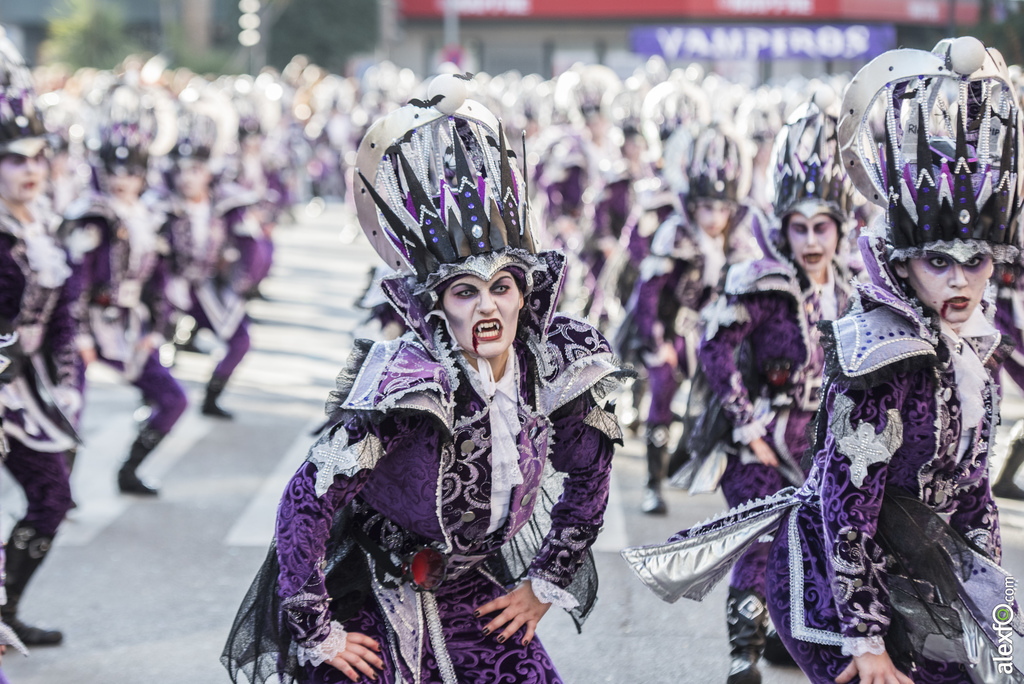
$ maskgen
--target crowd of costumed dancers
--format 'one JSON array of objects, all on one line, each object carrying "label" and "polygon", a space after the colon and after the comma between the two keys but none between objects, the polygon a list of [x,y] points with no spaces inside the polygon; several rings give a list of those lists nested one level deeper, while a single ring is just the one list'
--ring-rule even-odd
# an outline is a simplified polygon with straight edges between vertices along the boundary
[{"label": "crowd of costumed dancers", "polygon": [[90,363],[106,365],[141,392],[137,435],[114,478],[123,495],[159,496],[136,470],[175,427],[190,401],[173,368],[181,351],[218,351],[198,409],[211,419],[230,420],[230,380],[250,347],[248,307],[273,266],[273,232],[342,202],[381,258],[357,303],[376,342],[360,340],[327,405],[329,421],[280,503],[275,544],[240,610],[223,657],[230,672],[256,682],[280,672],[302,681],[556,682],[558,672],[532,630],[553,604],[583,624],[598,588],[590,547],[601,526],[614,447],[630,432],[646,445],[642,513],[667,515],[665,487],[723,494],[731,511],[657,545],[623,552],[639,577],[664,599],[701,598],[728,573],[729,684],[758,684],[760,659],[796,665],[817,681],[1020,681],[982,660],[1000,651],[982,614],[995,586],[964,575],[964,566],[1002,578],[995,496],[1024,500],[1013,478],[1024,461],[1024,421],[1014,426],[1004,469],[989,475],[1002,365],[1015,383],[1024,384],[1019,213],[1021,72],[972,37],[942,41],[934,49],[885,52],[856,74],[748,87],[693,66],[672,69],[655,57],[624,79],[607,67],[577,65],[556,77],[446,73],[429,81],[382,61],[355,78],[341,77],[298,57],[280,72],[206,78],[154,59],[128,59],[113,71],[28,69],[11,41],[0,39],[0,410],[5,466],[26,494],[27,509],[7,540],[0,642],[19,648],[60,644],[62,633],[25,622],[18,604],[73,502],[70,482]]}]

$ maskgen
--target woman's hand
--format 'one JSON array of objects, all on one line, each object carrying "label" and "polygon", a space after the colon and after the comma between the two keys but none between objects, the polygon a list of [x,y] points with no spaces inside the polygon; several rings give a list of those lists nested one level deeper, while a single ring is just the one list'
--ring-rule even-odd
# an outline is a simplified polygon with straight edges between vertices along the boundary
[{"label": "woman's hand", "polygon": [[80,349],[80,354],[84,364],[87,366],[96,361],[98,357],[97,353],[94,347],[88,347]]},{"label": "woman's hand", "polygon": [[913,680],[896,668],[887,653],[876,654],[868,653],[861,656],[854,656],[851,662],[847,667],[835,680],[836,684],[846,684],[859,675],[861,684],[913,684]]},{"label": "woman's hand", "polygon": [[345,650],[328,662],[351,680],[356,682],[360,677],[356,670],[373,680],[377,679],[376,672],[372,669],[382,670],[384,666],[382,659],[376,654],[381,650],[379,644],[371,638],[361,633],[347,632]]},{"label": "woman's hand", "polygon": [[499,610],[501,611],[483,628],[483,633],[487,635],[505,626],[497,639],[500,644],[516,633],[523,625],[527,627],[521,643],[526,646],[533,638],[537,624],[552,605],[540,602],[532,591],[531,583],[528,579],[511,592],[478,607],[473,616],[478,617]]},{"label": "woman's hand", "polygon": [[749,443],[749,447],[760,463],[770,467],[776,467],[780,464],[777,457],[771,446],[762,438],[757,438]]}]

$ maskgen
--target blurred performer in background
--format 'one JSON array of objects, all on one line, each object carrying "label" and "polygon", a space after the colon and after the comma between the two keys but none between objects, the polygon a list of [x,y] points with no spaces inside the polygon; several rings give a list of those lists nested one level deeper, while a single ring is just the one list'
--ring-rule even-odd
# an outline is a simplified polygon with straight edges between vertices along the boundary
[{"label": "blurred performer in background", "polygon": [[172,305],[193,318],[197,327],[211,330],[227,347],[226,354],[213,371],[202,407],[202,414],[228,420],[233,416],[217,403],[231,375],[250,347],[245,295],[254,286],[259,240],[263,238],[262,228],[249,210],[260,198],[235,184],[218,182],[210,163],[220,135],[215,102],[203,100],[193,84],[181,93],[185,101],[179,119],[178,141],[171,152],[173,163],[169,183],[172,193],[163,235],[169,244],[170,280],[167,293]]},{"label": "blurred performer in background", "polygon": [[[770,165],[776,224],[757,222],[753,228],[765,258],[732,265],[725,280],[724,295],[702,313],[705,328],[698,355],[710,396],[697,411],[692,404],[702,398],[694,390],[689,411],[699,416],[689,441],[695,455],[675,482],[698,485],[701,491],[712,491],[720,484],[728,504],[733,507],[771,495],[790,485],[800,486],[804,480],[803,457],[808,447],[807,429],[819,405],[825,354],[819,343],[818,321],[836,319],[848,301],[850,274],[836,258],[838,245],[851,223],[853,190],[838,153],[836,117],[810,102],[796,109],[776,140]],[[760,681],[757,664],[766,646],[767,620],[765,576],[769,544],[756,543],[738,560],[731,573],[727,613],[732,662],[728,684],[752,684]],[[785,660],[785,650],[772,629],[769,657]]]},{"label": "blurred performer in background", "polygon": [[[684,211],[671,215],[657,230],[651,244],[651,254],[642,262],[637,294],[632,300],[636,339],[632,346],[640,345],[648,375],[651,397],[646,430],[648,477],[641,508],[646,514],[664,514],[668,511],[661,492],[670,427],[675,418],[670,403],[684,380],[696,371],[696,344],[699,337],[699,312],[717,294],[722,277],[728,265],[757,255],[750,226],[763,219],[759,211],[740,202],[749,188],[750,161],[741,142],[717,124],[699,134],[693,144],[679,147],[680,155],[668,154],[673,164],[684,165],[684,159],[691,159],[686,168],[689,182]],[[693,150],[689,158],[683,152],[685,148]],[[670,141],[666,151],[676,148]]]},{"label": "blurred performer in background", "polygon": [[75,343],[77,328],[72,309],[80,291],[64,252],[53,237],[60,220],[44,197],[47,170],[45,133],[35,113],[30,75],[18,51],[4,35],[0,39],[0,325],[18,332],[18,342],[7,350],[18,360],[18,374],[0,389],[0,411],[10,448],[5,464],[24,491],[28,503],[26,515],[15,526],[6,548],[6,605],[3,609],[4,619],[27,645],[54,645],[62,642],[62,632],[29,626],[20,619],[19,606],[25,588],[49,552],[54,536],[71,504],[68,468],[64,453],[78,445],[73,427],[82,403],[79,387],[80,360]]},{"label": "blurred performer in background", "polygon": [[616,419],[597,404],[622,373],[602,336],[588,324],[554,314],[566,262],[558,252],[536,252],[520,175],[498,120],[478,102],[465,100],[465,83],[454,75],[434,80],[427,100],[400,108],[370,129],[359,150],[359,215],[365,233],[385,260],[408,274],[383,281],[386,294],[412,330],[397,341],[372,344],[361,340],[327,407],[331,425],[287,487],[278,514],[276,545],[244,604],[223,657],[230,672],[260,683],[280,668],[301,682],[336,682],[547,683],[562,682],[535,633],[537,623],[554,603],[582,622],[593,604],[596,579],[591,553],[607,501],[613,445],[621,436]]},{"label": "blurred performer in background", "polygon": [[78,347],[86,364],[98,359],[118,371],[124,379],[141,389],[142,399],[152,409],[117,476],[120,492],[154,496],[158,491],[139,480],[135,470],[171,430],[188,405],[185,391],[160,362],[159,353],[170,312],[165,298],[167,243],[158,236],[165,217],[142,201],[148,165],[149,149],[157,134],[154,94],[120,83],[104,94],[99,110],[98,130],[94,131],[93,188],[70,205],[62,231],[74,267],[79,273],[82,289],[78,313],[79,323]]},{"label": "blurred performer in background", "polygon": [[[20,368],[17,364],[21,361],[11,349],[18,342],[18,335],[9,321],[0,321],[0,388],[12,381],[20,374]],[[0,620],[0,655],[6,655],[7,646],[11,646],[27,657],[28,651],[12,628],[6,623]],[[6,597],[4,593],[4,588],[6,580],[6,556],[3,546],[0,544],[0,612],[6,613]],[[0,411],[0,459],[6,460],[9,454],[9,443],[4,432],[2,411]],[[0,668],[0,684],[9,684],[9,681]]]}]

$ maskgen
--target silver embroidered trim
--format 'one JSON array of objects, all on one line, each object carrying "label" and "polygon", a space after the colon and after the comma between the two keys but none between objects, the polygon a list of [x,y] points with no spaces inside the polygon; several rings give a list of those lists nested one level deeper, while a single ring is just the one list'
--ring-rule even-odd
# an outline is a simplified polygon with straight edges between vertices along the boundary
[{"label": "silver embroidered trim", "polygon": [[583,420],[585,424],[598,430],[604,434],[613,441],[621,441],[623,438],[623,433],[615,415],[606,411],[599,407],[594,407]]},{"label": "silver embroidered trim", "polygon": [[424,282],[415,286],[414,293],[418,295],[429,293],[433,294],[433,290],[445,281],[466,275],[474,275],[487,282],[499,272],[513,265],[523,269],[527,280],[525,294],[532,290],[533,276],[535,272],[548,270],[547,263],[537,255],[522,249],[506,248],[502,250],[473,255],[460,262],[442,264],[438,270],[428,275]]},{"label": "silver embroidered trim", "polygon": [[318,497],[323,496],[332,486],[337,475],[349,477],[362,470],[372,469],[384,454],[383,448],[379,439],[371,433],[358,442],[350,445],[348,431],[340,427],[332,434],[324,434],[311,449],[307,459],[317,467],[315,490]]},{"label": "silver embroidered trim", "polygon": [[844,638],[842,634],[808,627],[805,620],[803,555],[800,542],[799,529],[797,521],[800,506],[796,506],[790,514],[788,524],[790,564],[790,587],[791,631],[795,639],[821,645],[841,646]]},{"label": "silver embroidered trim", "polygon": [[869,466],[878,463],[887,463],[902,444],[903,438],[903,427],[900,412],[896,409],[888,409],[886,427],[880,434],[876,434],[875,426],[867,422],[860,423],[854,428],[849,417],[856,406],[853,400],[843,394],[836,394],[829,427],[834,436],[839,452],[850,461],[851,480],[858,488],[862,487]]},{"label": "silver embroidered trim", "polygon": [[905,261],[915,258],[924,257],[930,253],[939,253],[950,257],[962,264],[979,255],[991,255],[995,261],[1003,263],[1012,263],[1020,253],[1017,247],[1004,244],[994,244],[980,240],[961,240],[957,239],[949,241],[940,240],[921,245],[892,250],[889,256],[890,261]]},{"label": "silver embroidered trim", "polygon": [[448,650],[439,615],[436,599],[432,593],[427,592],[422,594],[422,604],[428,633],[440,675],[443,684],[459,684],[456,675]]}]

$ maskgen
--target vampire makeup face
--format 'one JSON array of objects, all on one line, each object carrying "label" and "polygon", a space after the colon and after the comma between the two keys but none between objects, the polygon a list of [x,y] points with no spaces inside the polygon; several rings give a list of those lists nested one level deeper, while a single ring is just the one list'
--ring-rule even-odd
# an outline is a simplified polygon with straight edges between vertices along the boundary
[{"label": "vampire makeup face", "polygon": [[795,262],[807,275],[810,280],[822,285],[828,280],[828,270],[835,255],[839,240],[839,230],[834,218],[822,212],[809,217],[795,211],[787,218],[786,235]]},{"label": "vampire makeup face", "polygon": [[698,200],[694,209],[694,219],[698,227],[711,237],[717,237],[723,233],[728,225],[733,213],[733,205],[729,202],[718,200]]},{"label": "vampire makeup face", "polygon": [[467,358],[476,367],[478,359],[485,359],[490,363],[496,377],[504,369],[509,351],[517,332],[519,312],[525,301],[512,275],[507,271],[499,271],[489,282],[472,275],[460,276],[443,292],[442,305],[452,332]]},{"label": "vampire makeup face", "polygon": [[894,269],[899,276],[906,279],[925,306],[939,313],[940,317],[958,333],[962,324],[968,320],[981,300],[994,268],[991,256],[983,254],[976,255],[962,264],[947,255],[937,252],[932,252],[922,257],[914,258],[906,262],[894,264]]},{"label": "vampire makeup face", "polygon": [[175,182],[177,191],[188,201],[198,202],[207,199],[212,178],[212,174],[208,165],[205,161],[195,160],[181,160],[175,173],[176,178]]},{"label": "vampire makeup face", "polygon": [[36,199],[42,191],[46,179],[47,167],[46,155],[42,152],[34,157],[28,157],[17,154],[8,154],[0,158],[0,196],[9,206],[23,206],[27,205]]},{"label": "vampire makeup face", "polygon": [[145,185],[145,180],[143,174],[131,173],[126,171],[122,173],[116,173],[108,175],[108,184],[112,195],[122,201],[128,203],[133,202],[139,198]]}]

